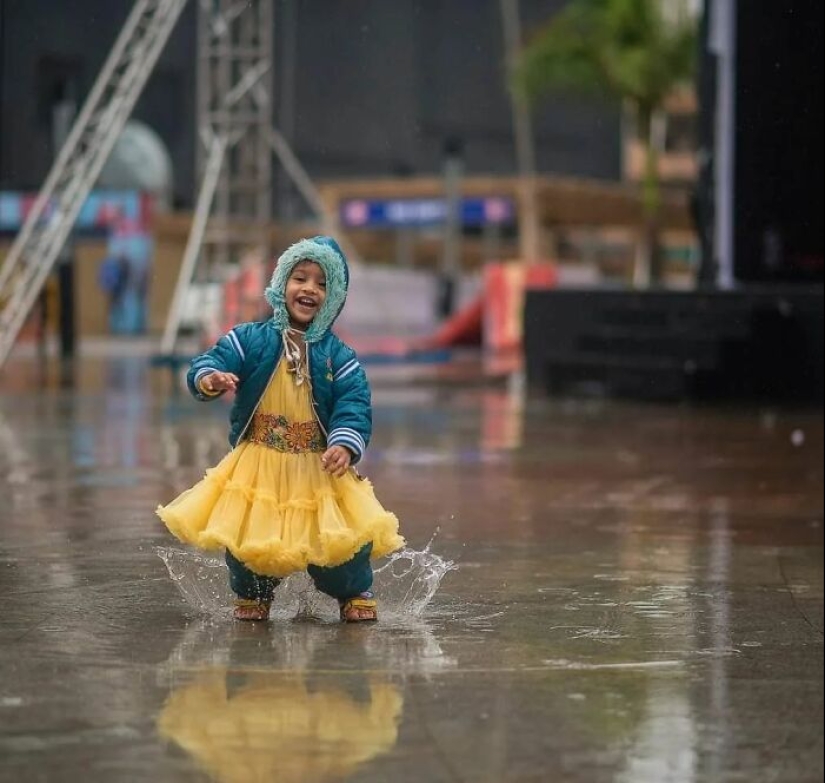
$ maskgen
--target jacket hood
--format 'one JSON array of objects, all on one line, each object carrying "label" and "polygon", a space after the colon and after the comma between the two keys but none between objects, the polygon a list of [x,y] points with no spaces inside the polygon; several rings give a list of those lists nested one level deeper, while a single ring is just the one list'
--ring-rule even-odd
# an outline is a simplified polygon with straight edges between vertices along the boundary
[{"label": "jacket hood", "polygon": [[300,241],[288,248],[278,261],[269,287],[265,291],[266,299],[273,308],[275,325],[282,332],[286,331],[290,325],[285,296],[286,285],[295,267],[302,261],[308,260],[317,263],[324,271],[326,278],[326,300],[304,336],[307,343],[319,342],[331,329],[345,305],[349,286],[349,268],[344,252],[333,238],[325,236],[318,236]]}]

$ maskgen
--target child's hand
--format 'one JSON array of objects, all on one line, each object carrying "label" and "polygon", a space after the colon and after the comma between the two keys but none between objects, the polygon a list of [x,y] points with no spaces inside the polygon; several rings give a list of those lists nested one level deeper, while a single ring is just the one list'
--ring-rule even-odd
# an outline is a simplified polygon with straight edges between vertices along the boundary
[{"label": "child's hand", "polygon": [[236,375],[229,373],[215,372],[202,378],[199,383],[203,391],[209,394],[217,394],[223,392],[236,391],[240,379]]},{"label": "child's hand", "polygon": [[344,476],[350,468],[352,461],[352,455],[349,450],[342,446],[332,446],[321,458],[321,460],[325,471],[335,477],[340,478]]}]

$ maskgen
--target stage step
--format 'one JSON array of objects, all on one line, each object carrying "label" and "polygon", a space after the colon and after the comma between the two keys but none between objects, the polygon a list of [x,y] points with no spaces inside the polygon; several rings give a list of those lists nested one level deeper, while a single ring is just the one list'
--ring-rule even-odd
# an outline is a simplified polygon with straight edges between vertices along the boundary
[{"label": "stage step", "polygon": [[651,399],[722,398],[813,399],[822,388],[822,290],[714,293],[583,291],[565,290],[528,292],[525,320],[525,346],[528,382],[553,394],[590,389],[611,395]]}]

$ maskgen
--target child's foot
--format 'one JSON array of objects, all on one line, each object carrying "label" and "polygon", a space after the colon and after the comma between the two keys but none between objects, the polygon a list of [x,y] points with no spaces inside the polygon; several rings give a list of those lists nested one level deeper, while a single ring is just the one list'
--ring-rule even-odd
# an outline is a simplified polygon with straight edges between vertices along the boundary
[{"label": "child's foot", "polygon": [[266,602],[239,599],[235,601],[234,616],[236,620],[247,622],[264,622],[269,620],[271,603]]},{"label": "child's foot", "polygon": [[340,615],[343,622],[349,623],[376,622],[378,619],[377,604],[373,594],[367,592],[348,600],[340,602]]}]

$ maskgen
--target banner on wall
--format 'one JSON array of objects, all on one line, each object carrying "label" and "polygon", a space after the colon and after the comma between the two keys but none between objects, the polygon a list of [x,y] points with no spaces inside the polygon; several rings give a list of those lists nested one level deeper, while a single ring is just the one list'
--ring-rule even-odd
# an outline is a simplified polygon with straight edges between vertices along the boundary
[{"label": "banner on wall", "polygon": [[[127,221],[145,231],[150,223],[152,197],[138,191],[107,191],[92,191],[82,208],[73,229],[80,235],[107,235],[121,223]],[[0,191],[0,233],[13,234],[20,230],[34,207],[37,198],[36,194],[5,191]],[[54,206],[50,205],[45,212],[45,219],[49,218],[53,212]]]},{"label": "banner on wall", "polygon": [[[339,211],[343,227],[355,229],[368,228],[374,229],[429,228],[444,225],[448,217],[449,202],[442,198],[410,198],[406,199],[353,199],[344,201]],[[506,226],[516,223],[517,211],[515,201],[511,198],[502,196],[480,198],[464,198],[460,206],[461,223],[468,228],[478,228],[486,226]]]}]

